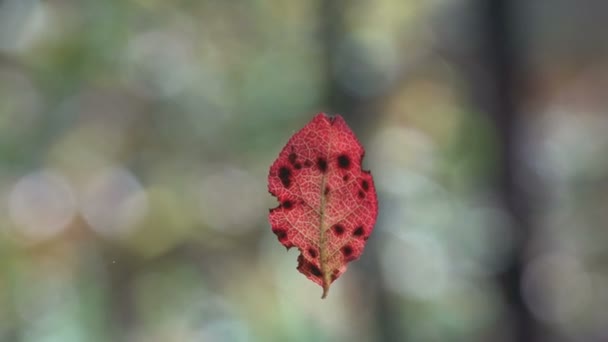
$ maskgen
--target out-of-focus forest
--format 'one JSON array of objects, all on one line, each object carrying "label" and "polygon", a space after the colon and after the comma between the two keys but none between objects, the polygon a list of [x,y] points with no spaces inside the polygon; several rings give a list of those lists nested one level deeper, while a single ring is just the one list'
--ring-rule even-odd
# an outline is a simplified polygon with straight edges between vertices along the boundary
[{"label": "out-of-focus forest", "polygon": [[[604,0],[461,0],[445,1],[385,0],[369,1],[335,0],[287,1],[219,0],[0,0],[0,341],[303,341],[608,341],[608,7]],[[267,170],[289,137],[319,112],[342,114],[367,149],[364,167],[372,171],[379,196],[380,218],[363,254],[333,286],[327,299],[321,300],[321,288],[296,271],[297,250],[285,251],[270,230],[266,214],[277,202],[267,192]]]}]

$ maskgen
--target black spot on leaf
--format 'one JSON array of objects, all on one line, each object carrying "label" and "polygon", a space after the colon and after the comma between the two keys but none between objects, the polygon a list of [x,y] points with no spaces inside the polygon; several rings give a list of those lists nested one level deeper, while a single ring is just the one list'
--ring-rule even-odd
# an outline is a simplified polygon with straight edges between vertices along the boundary
[{"label": "black spot on leaf", "polygon": [[340,236],[344,234],[345,229],[342,225],[338,224],[337,224],[332,227],[333,232],[337,235]]},{"label": "black spot on leaf", "polygon": [[321,157],[320,156],[317,160],[317,165],[319,169],[322,173],[325,173],[327,170],[328,164],[327,166],[327,161],[325,158]]},{"label": "black spot on leaf", "polygon": [[315,276],[317,277],[321,277],[322,273],[318,266],[315,265],[307,260],[303,255],[304,254],[300,254],[298,257],[298,265],[297,269],[301,272],[306,274],[310,273]]},{"label": "black spot on leaf", "polygon": [[285,229],[281,228],[273,228],[272,230],[274,234],[278,237],[278,240],[282,242],[283,241],[286,239],[287,239],[287,233]]},{"label": "black spot on leaf", "polygon": [[291,200],[287,200],[282,203],[282,207],[286,209],[291,209],[293,206],[293,202]]},{"label": "black spot on leaf", "polygon": [[350,257],[352,255],[353,251],[352,247],[349,245],[347,245],[341,248],[341,250],[342,254],[346,257]]},{"label": "black spot on leaf", "polygon": [[354,251],[352,247],[349,245],[347,245],[343,247],[342,246],[341,251],[342,253],[346,262],[352,261],[356,259],[357,259],[357,257],[354,253]]},{"label": "black spot on leaf", "polygon": [[368,191],[369,189],[369,182],[367,180],[363,180],[361,183],[361,185],[363,189],[363,190]]},{"label": "black spot on leaf", "polygon": [[298,162],[297,162],[294,164],[294,168],[298,170],[300,170],[302,168],[302,164]]},{"label": "black spot on leaf", "polygon": [[278,176],[282,183],[284,187],[288,188],[291,184],[291,171],[288,167],[284,166],[283,166],[279,169]]},{"label": "black spot on leaf", "polygon": [[311,265],[310,269],[312,274],[315,276],[320,277],[322,276],[322,273],[320,269],[315,265]]},{"label": "black spot on leaf", "polygon": [[330,190],[329,186],[326,186],[324,191],[324,195],[328,196],[327,195],[329,194]]},{"label": "black spot on leaf", "polygon": [[363,198],[365,197],[365,193],[363,191],[359,190],[358,193],[358,197],[362,199]]},{"label": "black spot on leaf", "polygon": [[316,258],[318,254],[317,255],[317,251],[313,248],[309,248],[308,250],[308,254],[313,258]]},{"label": "black spot on leaf", "polygon": [[357,227],[353,232],[353,235],[359,237],[363,235],[364,234],[364,230],[362,226]]},{"label": "black spot on leaf", "polygon": [[342,154],[338,156],[338,166],[343,169],[347,169],[349,168],[351,164],[351,160],[350,159],[347,155],[343,154]]}]

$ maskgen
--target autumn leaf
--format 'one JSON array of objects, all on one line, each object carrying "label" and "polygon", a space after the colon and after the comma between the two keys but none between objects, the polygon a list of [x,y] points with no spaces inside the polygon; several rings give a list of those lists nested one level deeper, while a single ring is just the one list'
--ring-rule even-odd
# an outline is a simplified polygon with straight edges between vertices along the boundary
[{"label": "autumn leaf", "polygon": [[270,168],[268,180],[269,192],[279,200],[279,206],[270,210],[269,219],[273,232],[277,235],[279,242],[287,248],[296,247],[300,250],[297,269],[307,277],[324,288],[322,298],[326,297],[331,283],[346,271],[348,262],[358,259],[362,253],[366,242],[373,230],[378,211],[378,204],[371,172],[360,169],[365,150],[342,117],[338,115],[331,117],[319,112],[303,129],[293,135]]}]

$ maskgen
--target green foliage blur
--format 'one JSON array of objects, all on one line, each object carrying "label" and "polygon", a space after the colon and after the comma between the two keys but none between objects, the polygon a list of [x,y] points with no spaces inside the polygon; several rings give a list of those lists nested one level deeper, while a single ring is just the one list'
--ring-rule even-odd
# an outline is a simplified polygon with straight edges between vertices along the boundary
[{"label": "green foliage blur", "polygon": [[[510,341],[508,327],[509,303],[502,292],[500,276],[520,237],[509,228],[512,220],[487,185],[495,170],[497,147],[491,123],[471,101],[465,74],[473,65],[471,42],[478,35],[465,25],[476,8],[466,1],[381,0],[377,1],[129,0],[0,0],[0,341],[384,341]],[[530,3],[519,0],[517,25],[524,33],[518,43],[525,52],[527,90],[518,96],[525,119],[519,141],[524,164],[537,181],[521,184],[533,199],[532,230],[523,255],[526,264],[520,286],[525,304],[544,328],[538,341],[598,341],[608,339],[608,267],[608,125],[606,12],[591,10],[602,1],[547,0]],[[342,113],[367,148],[365,167],[372,170],[380,198],[380,218],[364,255],[333,285],[327,300],[320,300],[321,289],[296,271],[297,250],[286,252],[270,231],[266,213],[277,203],[267,192],[267,169],[292,133],[321,111],[333,113]],[[364,106],[339,106],[336,89]]]}]

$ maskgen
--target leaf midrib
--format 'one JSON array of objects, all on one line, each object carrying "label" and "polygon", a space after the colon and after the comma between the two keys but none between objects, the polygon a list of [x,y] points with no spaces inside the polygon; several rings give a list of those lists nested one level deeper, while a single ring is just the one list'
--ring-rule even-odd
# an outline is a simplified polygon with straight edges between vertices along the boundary
[{"label": "leaf midrib", "polygon": [[331,151],[332,135],[333,131],[331,122],[330,122],[328,138],[326,158],[327,168],[325,173],[322,173],[322,177],[320,190],[319,227],[320,234],[319,243],[319,254],[321,274],[323,283],[323,293],[321,298],[325,298],[328,293],[330,285],[330,276],[327,263],[328,263],[326,250],[327,238],[326,233],[328,228],[324,226],[325,210],[327,200],[327,196],[325,194],[325,188],[330,170],[329,152]]}]

